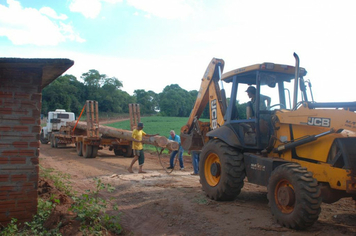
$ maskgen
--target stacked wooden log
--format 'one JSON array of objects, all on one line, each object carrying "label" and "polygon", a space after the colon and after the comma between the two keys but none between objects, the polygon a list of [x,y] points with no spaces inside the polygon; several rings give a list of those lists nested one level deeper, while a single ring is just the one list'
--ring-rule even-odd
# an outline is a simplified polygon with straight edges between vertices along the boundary
[{"label": "stacked wooden log", "polygon": [[[156,135],[151,137],[143,136],[143,138],[142,143],[151,145],[163,148],[166,148],[170,150],[177,150],[179,149],[179,145],[177,142],[170,140],[163,136]],[[132,131],[120,129],[115,128],[106,126],[99,126],[99,133],[104,137],[110,137],[123,139],[131,141],[133,141],[132,135]],[[76,129],[85,130],[87,129],[87,123],[85,122],[80,122],[76,125],[76,120],[75,122],[72,122],[68,123],[69,126],[74,127],[76,126]]]}]

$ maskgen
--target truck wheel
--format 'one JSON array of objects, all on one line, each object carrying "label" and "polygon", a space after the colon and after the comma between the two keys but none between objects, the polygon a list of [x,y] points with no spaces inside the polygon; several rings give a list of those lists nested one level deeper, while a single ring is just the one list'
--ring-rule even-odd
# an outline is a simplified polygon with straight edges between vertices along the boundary
[{"label": "truck wheel", "polygon": [[82,147],[84,148],[82,150],[84,158],[91,158],[92,152],[92,146],[88,145],[83,143]]},{"label": "truck wheel", "polygon": [[126,152],[123,153],[123,156],[126,157],[133,157],[134,156],[133,153],[132,144],[128,145],[124,148],[126,148]]},{"label": "truck wheel", "polygon": [[239,152],[222,141],[218,139],[213,139],[205,145],[200,155],[199,170],[200,176],[200,180],[203,189],[211,199],[224,201],[229,200],[233,200],[240,193],[243,186],[244,185],[245,171],[242,153]]},{"label": "truck wheel", "polygon": [[43,132],[41,132],[40,139],[41,144],[48,144],[49,140],[48,142],[48,139],[44,138],[44,136]]},{"label": "truck wheel", "polygon": [[54,147],[57,148],[58,148],[58,139],[54,137]]},{"label": "truck wheel", "polygon": [[54,135],[52,135],[51,138],[51,147],[56,148],[58,147],[57,138],[56,139]]},{"label": "truck wheel", "polygon": [[83,152],[82,148],[83,144],[82,142],[76,142],[76,147],[77,155],[79,156],[83,156]]},{"label": "truck wheel", "polygon": [[54,145],[54,136],[50,136],[50,143],[52,148],[56,147]]},{"label": "truck wheel", "polygon": [[120,149],[114,149],[114,154],[117,156],[123,156],[123,151]]},{"label": "truck wheel", "polygon": [[91,146],[92,150],[91,158],[96,158],[98,151],[99,147],[97,146]]},{"label": "truck wheel", "polygon": [[268,193],[267,195],[272,214],[277,222],[282,226],[294,229],[304,229],[314,224],[314,223],[318,218],[321,210],[320,206],[322,201],[320,188],[319,188],[317,180],[313,178],[312,173],[307,171],[307,169],[295,163],[287,163],[276,168],[271,174],[268,185]]}]

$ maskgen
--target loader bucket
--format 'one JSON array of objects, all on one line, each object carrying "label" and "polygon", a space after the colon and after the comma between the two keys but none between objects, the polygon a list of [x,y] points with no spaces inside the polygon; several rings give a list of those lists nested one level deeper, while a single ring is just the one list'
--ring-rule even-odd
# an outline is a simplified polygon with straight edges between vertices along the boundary
[{"label": "loader bucket", "polygon": [[181,140],[181,144],[184,150],[201,150],[204,144],[201,136],[200,136],[194,132],[190,133],[192,134],[187,134],[181,133],[180,136]]}]

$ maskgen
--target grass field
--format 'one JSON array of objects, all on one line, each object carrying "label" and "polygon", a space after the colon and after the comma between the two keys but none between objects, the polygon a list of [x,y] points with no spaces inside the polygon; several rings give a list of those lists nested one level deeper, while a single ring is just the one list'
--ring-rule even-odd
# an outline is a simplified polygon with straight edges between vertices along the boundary
[{"label": "grass field", "polygon": [[[169,137],[169,134],[170,130],[173,130],[179,135],[181,127],[187,123],[188,119],[187,117],[168,117],[152,116],[150,117],[143,117],[142,116],[141,121],[144,125],[144,129],[143,130],[148,134],[157,134],[157,133],[161,136]],[[121,129],[130,130],[130,122],[129,120],[125,120],[125,121],[108,124],[106,125],[108,126]]]},{"label": "grass field", "polygon": [[[148,134],[159,134],[160,136],[164,136],[168,138],[170,134],[169,135],[170,130],[174,130],[179,136],[181,127],[185,125],[188,121],[188,117],[166,117],[156,116],[152,116],[150,117],[143,117],[141,118],[141,122],[143,122],[144,126],[144,131]],[[106,125],[108,126],[121,129],[130,130],[130,122],[131,121],[127,120],[125,121],[108,124]],[[155,150],[154,146],[149,145],[145,145],[144,148],[146,149]],[[207,121],[209,120],[205,120],[203,121]]]}]

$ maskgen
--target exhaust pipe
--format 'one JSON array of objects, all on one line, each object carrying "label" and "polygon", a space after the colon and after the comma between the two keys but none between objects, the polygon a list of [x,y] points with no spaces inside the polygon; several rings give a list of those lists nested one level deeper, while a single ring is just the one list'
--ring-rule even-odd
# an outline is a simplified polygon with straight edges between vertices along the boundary
[{"label": "exhaust pipe", "polygon": [[299,65],[300,59],[299,61],[299,57],[294,51],[293,55],[295,59],[295,81],[294,88],[293,105],[293,110],[296,109],[297,104],[298,92],[299,73]]}]

